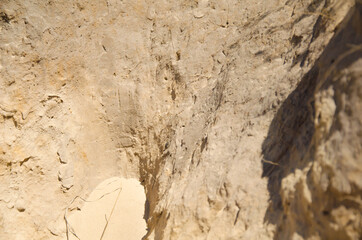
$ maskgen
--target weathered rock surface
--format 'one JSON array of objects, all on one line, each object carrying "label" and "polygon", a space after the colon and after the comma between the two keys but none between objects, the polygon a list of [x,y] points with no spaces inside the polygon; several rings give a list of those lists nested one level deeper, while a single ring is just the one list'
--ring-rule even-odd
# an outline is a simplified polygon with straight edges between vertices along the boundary
[{"label": "weathered rock surface", "polygon": [[362,205],[362,98],[362,3],[358,0],[274,0],[270,1],[248,0],[117,1],[63,0],[38,1],[2,0],[0,4],[0,239],[65,239],[67,230],[64,218],[65,211],[70,215],[86,205],[81,201],[68,205],[76,196],[87,197],[100,182],[113,176],[138,179],[144,187],[147,198],[144,217],[149,230],[144,239],[360,239],[362,235]]}]

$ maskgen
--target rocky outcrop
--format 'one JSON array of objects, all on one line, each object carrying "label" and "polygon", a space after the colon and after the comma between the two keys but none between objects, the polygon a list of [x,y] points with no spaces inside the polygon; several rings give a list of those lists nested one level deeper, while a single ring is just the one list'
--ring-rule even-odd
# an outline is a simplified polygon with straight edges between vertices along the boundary
[{"label": "rocky outcrop", "polygon": [[297,88],[281,106],[271,126],[268,136],[263,146],[266,157],[279,163],[278,167],[265,166],[264,173],[269,179],[269,191],[276,194],[272,198],[272,205],[267,213],[268,219],[278,224],[277,239],[339,239],[359,239],[361,235],[361,145],[360,129],[361,125],[361,97],[359,93],[361,86],[361,62],[362,38],[360,25],[361,21],[362,6],[360,3],[350,10],[318,60],[304,78]]},{"label": "rocky outcrop", "polygon": [[361,2],[352,0],[244,1],[201,0],[197,1],[92,1],[88,0],[66,1],[5,1],[0,4],[0,125],[0,223],[0,237],[6,239],[65,239],[67,230],[64,216],[84,207],[84,201],[72,201],[77,195],[85,199],[100,182],[113,176],[139,179],[144,187],[146,196],[145,217],[149,231],[144,239],[359,239],[361,235],[361,93]]}]

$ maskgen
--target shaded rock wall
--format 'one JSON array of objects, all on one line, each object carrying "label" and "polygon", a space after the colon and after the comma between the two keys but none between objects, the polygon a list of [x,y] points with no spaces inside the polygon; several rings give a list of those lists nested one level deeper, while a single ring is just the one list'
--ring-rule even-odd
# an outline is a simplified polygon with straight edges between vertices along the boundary
[{"label": "shaded rock wall", "polygon": [[361,179],[361,139],[360,134],[361,114],[360,110],[361,68],[361,53],[362,47],[361,25],[362,4],[357,4],[355,8],[351,9],[333,37],[312,69],[305,76],[297,88],[282,105],[272,123],[268,136],[263,145],[264,154],[267,158],[279,163],[278,167],[265,165],[263,174],[269,178],[269,192],[278,194],[272,195],[272,204],[266,215],[269,221],[277,222],[279,227],[276,238],[285,239],[293,236],[297,238],[338,239],[358,239],[361,235],[361,199],[361,191],[360,187]]}]

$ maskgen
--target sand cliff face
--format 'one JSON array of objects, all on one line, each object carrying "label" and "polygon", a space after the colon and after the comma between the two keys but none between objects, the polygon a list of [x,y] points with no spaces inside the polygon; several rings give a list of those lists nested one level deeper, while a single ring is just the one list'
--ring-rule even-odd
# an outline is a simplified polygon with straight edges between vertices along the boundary
[{"label": "sand cliff face", "polygon": [[[77,195],[86,199],[97,185],[109,177],[136,178],[144,186],[146,198],[144,217],[148,227],[145,239],[360,239],[362,235],[361,202],[362,176],[361,135],[362,3],[358,1],[324,1],[316,0],[294,1],[207,1],[86,1],[4,1],[0,3],[0,207],[0,237],[6,239],[66,239],[67,228],[64,217],[65,211],[70,215],[87,210],[83,200],[72,201]],[[133,216],[121,214],[122,221]],[[113,239],[110,234],[103,239]]]}]

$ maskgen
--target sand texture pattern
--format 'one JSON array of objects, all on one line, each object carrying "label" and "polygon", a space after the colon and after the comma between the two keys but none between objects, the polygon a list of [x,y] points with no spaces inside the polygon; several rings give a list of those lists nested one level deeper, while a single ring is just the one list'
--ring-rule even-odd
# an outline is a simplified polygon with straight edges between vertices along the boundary
[{"label": "sand texture pattern", "polygon": [[77,239],[74,233],[82,240],[140,239],[145,240],[177,239],[184,240],[226,240],[343,239],[358,240],[362,237],[362,0],[138,0],[0,0],[0,239],[29,240],[52,240]]}]

